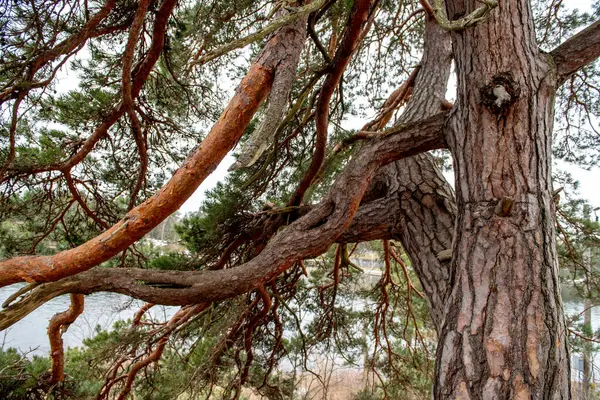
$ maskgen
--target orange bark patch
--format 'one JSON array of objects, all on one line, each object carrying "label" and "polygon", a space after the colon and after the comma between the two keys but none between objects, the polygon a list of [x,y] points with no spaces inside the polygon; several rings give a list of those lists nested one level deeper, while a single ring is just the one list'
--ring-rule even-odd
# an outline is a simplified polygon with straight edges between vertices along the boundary
[{"label": "orange bark patch", "polygon": [[241,136],[261,103],[269,92],[272,82],[273,69],[258,63],[254,63],[242,81],[236,93],[219,119],[199,147],[175,173],[166,185],[153,196],[132,210],[120,221],[108,230],[91,240],[75,248],[64,251],[52,256],[31,256],[17,257],[0,262],[0,287],[23,281],[50,282],[85,271],[109,259],[133,244],[181,206],[216,167]]}]

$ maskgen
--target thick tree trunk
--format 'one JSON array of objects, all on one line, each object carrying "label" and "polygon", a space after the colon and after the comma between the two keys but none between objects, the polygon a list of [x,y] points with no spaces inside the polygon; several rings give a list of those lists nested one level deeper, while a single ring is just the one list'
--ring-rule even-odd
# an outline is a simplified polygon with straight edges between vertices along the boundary
[{"label": "thick tree trunk", "polygon": [[[436,399],[569,399],[569,362],[557,272],[558,268],[555,247],[554,215],[551,182],[551,141],[556,74],[536,46],[530,9],[527,1],[502,1],[489,20],[452,35],[458,78],[458,97],[449,143],[454,159],[458,213],[455,226],[450,297],[446,305],[444,322],[438,347],[434,393]],[[469,1],[448,2],[450,20],[474,10],[480,3]]]}]

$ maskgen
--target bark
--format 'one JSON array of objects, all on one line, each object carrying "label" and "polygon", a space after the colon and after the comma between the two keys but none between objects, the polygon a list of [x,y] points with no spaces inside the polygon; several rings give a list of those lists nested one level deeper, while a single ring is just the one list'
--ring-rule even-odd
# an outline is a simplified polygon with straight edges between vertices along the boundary
[{"label": "bark", "polygon": [[[237,142],[260,104],[269,92],[272,82],[274,70],[279,60],[285,57],[288,50],[286,43],[295,32],[283,29],[281,35],[276,35],[269,41],[240,84],[235,95],[215,125],[199,147],[175,173],[169,182],[156,194],[132,210],[120,221],[104,233],[76,248],[64,251],[52,256],[26,256],[0,261],[0,287],[22,281],[50,282],[84,271],[109,259],[125,249],[146,234],[168,216],[178,209],[216,167],[227,153]],[[142,64],[138,71],[138,76],[145,76],[155,61],[150,55]],[[139,93],[140,85],[135,78],[132,85],[133,96]],[[166,0],[163,6],[172,1]]]},{"label": "bark", "polygon": [[[449,293],[449,260],[437,258],[439,253],[451,248],[456,210],[453,191],[437,167],[431,155],[422,154],[400,160],[381,169],[371,185],[355,218],[342,239],[347,242],[380,239],[394,239],[400,241],[409,256],[424,289],[430,306],[430,313],[438,334],[443,320],[444,305]],[[451,64],[451,41],[449,33],[437,26],[431,18],[426,18],[424,53],[415,82],[412,96],[398,122],[400,124],[429,117],[441,109],[444,101]]]},{"label": "bark", "polygon": [[286,57],[281,59],[277,66],[274,74],[273,85],[268,98],[268,105],[263,119],[260,125],[244,145],[236,161],[228,170],[231,171],[251,166],[257,161],[272,140],[284,116],[288,100],[289,95],[296,77],[296,72],[300,56],[303,49],[306,37],[306,30],[307,18],[300,18],[288,28],[297,33],[290,38],[296,40],[287,44],[290,49]]},{"label": "bark", "polygon": [[64,371],[64,348],[62,339],[62,335],[83,311],[84,307],[84,296],[80,294],[71,294],[71,304],[68,310],[54,315],[51,319],[47,330],[50,343],[52,365],[50,383],[53,384],[64,381],[65,376]]},{"label": "bark", "polygon": [[560,85],[570,76],[582,67],[597,59],[600,55],[600,21],[597,21],[559,46],[550,53],[556,66],[558,77],[557,83]]},{"label": "bark", "polygon": [[297,206],[302,202],[304,195],[321,169],[325,156],[330,102],[335,89],[338,85],[347,66],[354,52],[360,43],[362,34],[369,28],[368,22],[370,14],[375,12],[378,2],[377,0],[357,0],[354,4],[343,37],[334,57],[330,70],[319,93],[315,114],[316,136],[315,150],[311,159],[311,163],[301,181],[289,200],[288,205]]},{"label": "bark", "polygon": [[50,299],[65,293],[80,293],[87,294],[100,291],[109,291],[128,295],[152,303],[170,305],[180,305],[223,300],[248,292],[273,279],[295,263],[303,259],[317,256],[325,252],[348,227],[357,210],[370,181],[380,167],[398,159],[415,155],[426,151],[446,147],[444,129],[448,113],[444,112],[427,119],[394,129],[392,134],[384,134],[364,144],[360,157],[354,158],[332,186],[325,198],[304,216],[278,232],[267,244],[261,253],[246,263],[230,269],[201,271],[161,271],[138,269],[108,269],[98,268],[64,279],[37,287],[21,301],[6,307],[0,314],[0,330],[5,329],[31,312]]},{"label": "bark", "polygon": [[[411,158],[397,161],[385,171],[389,179],[396,178],[402,195],[396,228],[393,236],[401,241],[421,282],[430,306],[430,314],[439,335],[443,319],[443,311],[449,292],[450,263],[445,259],[440,261],[437,254],[451,247],[456,210],[453,191],[437,167],[431,155],[424,154]],[[426,17],[425,48],[420,70],[415,83],[414,93],[399,122],[415,120],[428,117],[442,109],[450,73],[452,51],[450,34],[435,24],[431,18]]]},{"label": "bark", "polygon": [[[569,397],[569,362],[557,271],[551,177],[551,142],[556,74],[536,46],[531,11],[527,1],[500,2],[488,20],[474,27],[452,34],[458,81],[458,92],[449,143],[454,159],[458,211],[453,249],[451,291],[444,313],[444,322],[438,346],[434,395],[436,399],[561,399]],[[452,17],[471,12],[479,5],[476,1],[448,2],[448,14]]]}]

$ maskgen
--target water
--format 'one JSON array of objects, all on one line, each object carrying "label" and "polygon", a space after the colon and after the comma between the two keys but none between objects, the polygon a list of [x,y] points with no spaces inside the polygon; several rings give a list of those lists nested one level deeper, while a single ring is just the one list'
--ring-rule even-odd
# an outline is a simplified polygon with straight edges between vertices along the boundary
[{"label": "water", "polygon": [[[109,329],[117,321],[132,318],[144,302],[133,300],[127,296],[111,293],[96,293],[85,297],[85,304],[84,311],[70,327],[63,336],[64,347],[77,347],[82,345],[84,339],[94,336],[96,327],[99,326],[103,329]],[[4,348],[13,347],[30,354],[49,355],[49,344],[46,330],[51,317],[57,313],[67,310],[70,304],[69,295],[64,295],[56,298],[48,302],[8,329],[0,333],[0,343]],[[177,307],[154,306],[147,315],[163,321],[173,315]],[[0,288],[0,304],[13,293],[23,285],[14,285]]]},{"label": "water", "polygon": [[[109,329],[117,320],[124,320],[132,318],[142,305],[142,301],[134,300],[126,296],[112,293],[96,293],[85,297],[85,310],[63,336],[65,347],[74,347],[81,346],[84,339],[94,336],[96,325],[104,329]],[[55,298],[36,310],[4,332],[0,332],[0,345],[16,348],[23,352],[29,352],[30,354],[47,355],[49,351],[49,345],[46,331],[49,320],[55,314],[66,310],[70,304],[69,295]],[[566,315],[571,316],[579,314],[584,310],[585,304],[566,289],[564,306]],[[173,315],[178,307],[155,306],[146,314],[155,319],[163,321]],[[0,288],[0,305],[11,294],[15,292],[22,285],[13,285],[8,287]],[[594,331],[600,329],[600,306],[596,306],[591,309],[592,319],[592,327]],[[597,353],[594,358],[594,364],[600,367],[600,354]],[[596,374],[599,378],[600,374]]]}]

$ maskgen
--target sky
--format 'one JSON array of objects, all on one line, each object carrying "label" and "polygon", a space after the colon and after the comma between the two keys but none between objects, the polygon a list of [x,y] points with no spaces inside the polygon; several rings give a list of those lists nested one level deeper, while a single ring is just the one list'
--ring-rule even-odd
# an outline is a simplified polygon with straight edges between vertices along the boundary
[{"label": "sky", "polygon": [[[591,170],[585,170],[575,165],[560,161],[555,161],[553,168],[567,171],[580,183],[578,197],[585,199],[594,207],[600,207],[600,168],[594,168]],[[205,197],[205,192],[213,188],[219,181],[223,181],[227,175],[227,170],[235,160],[230,152],[222,161],[215,171],[208,177],[204,181],[196,191],[182,206],[179,211],[183,214],[197,211]],[[72,71],[65,70],[57,76],[58,83],[57,88],[59,92],[66,92],[77,88],[78,82]],[[579,8],[585,10],[590,10],[591,4],[591,0],[568,0],[564,2],[568,8]],[[349,129],[359,129],[367,120],[357,118],[353,118],[344,123],[344,128]],[[452,173],[444,174],[452,186],[454,178]],[[452,100],[453,87],[451,81],[448,93],[448,98]],[[231,82],[230,87],[230,95],[232,95],[237,82]],[[220,87],[227,87],[226,83]],[[224,75],[223,79],[227,79]]]}]

